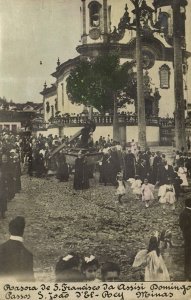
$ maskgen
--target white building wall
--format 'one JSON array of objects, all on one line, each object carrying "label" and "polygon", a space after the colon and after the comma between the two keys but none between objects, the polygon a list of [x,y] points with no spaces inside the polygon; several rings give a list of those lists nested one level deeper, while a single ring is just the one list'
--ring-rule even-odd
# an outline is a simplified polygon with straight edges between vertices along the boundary
[{"label": "white building wall", "polygon": [[[173,67],[172,62],[160,61],[156,61],[154,67],[148,70],[149,71],[149,75],[153,81],[150,82],[154,84],[153,87],[159,88],[159,92],[161,96],[161,98],[159,101],[159,116],[162,117],[166,117],[168,113],[169,117],[173,117],[173,113],[175,109],[174,90],[174,71]],[[160,82],[159,69],[164,63],[170,67],[170,84],[169,89],[161,89],[160,86]]]},{"label": "white building wall", "polygon": [[[173,117],[173,113],[175,108],[174,91],[174,71],[172,62],[160,61],[155,61],[154,67],[148,70],[151,80],[151,86],[153,90],[158,87],[161,98],[159,101],[159,117],[165,117],[169,114],[169,117]],[[63,79],[59,81],[58,86],[58,110],[61,111],[61,114],[65,114],[68,113],[72,115],[74,114],[76,115],[82,113],[84,106],[82,105],[73,104],[68,98],[66,91],[67,82],[66,81],[68,75],[63,77]],[[159,69],[163,64],[167,64],[170,68],[170,85],[169,89],[160,89],[160,82]],[[126,107],[119,110],[120,111],[125,111],[134,112],[135,110],[134,105],[126,105]],[[55,99],[56,95],[52,98],[48,98],[51,106]],[[128,59],[121,59],[120,62],[125,63]],[[48,117],[49,119],[51,115],[51,110]],[[63,92],[62,89],[62,83],[63,85]]]},{"label": "white building wall", "polygon": [[[151,87],[153,90],[158,87],[161,98],[159,101],[159,117],[165,117],[169,114],[169,117],[173,117],[173,113],[175,109],[174,85],[174,71],[173,64],[172,62],[162,61],[155,61],[155,62],[154,66],[150,69],[148,70],[150,78],[151,78]],[[164,64],[168,65],[170,69],[170,81],[169,88],[167,89],[161,89],[160,86],[160,81],[159,68]],[[126,105],[126,110],[130,112],[134,112],[134,105]],[[120,63],[122,64],[131,60],[124,59],[120,59]],[[123,109],[118,110],[121,111],[125,111],[124,107]]]}]

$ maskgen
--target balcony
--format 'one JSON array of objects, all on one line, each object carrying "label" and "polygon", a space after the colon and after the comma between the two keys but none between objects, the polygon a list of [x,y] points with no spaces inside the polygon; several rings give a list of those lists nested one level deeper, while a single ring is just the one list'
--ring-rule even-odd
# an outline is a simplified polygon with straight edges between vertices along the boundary
[{"label": "balcony", "polygon": [[[72,116],[60,117],[61,116],[50,119],[51,125],[54,125],[62,127],[62,126],[73,127],[83,126],[86,122],[88,118],[88,116]],[[97,126],[109,126],[113,124],[113,115],[97,115],[92,117],[94,121]],[[136,126],[138,123],[137,115],[127,115],[120,114],[118,117],[119,124],[123,125],[132,126]],[[159,118],[157,117],[149,117],[151,118],[147,118],[146,123],[147,126],[159,126]]]}]

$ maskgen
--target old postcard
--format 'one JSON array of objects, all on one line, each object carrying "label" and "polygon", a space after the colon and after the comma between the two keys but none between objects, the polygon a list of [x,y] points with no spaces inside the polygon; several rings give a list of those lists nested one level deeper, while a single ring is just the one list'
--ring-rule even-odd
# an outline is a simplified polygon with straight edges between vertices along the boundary
[{"label": "old postcard", "polygon": [[191,113],[191,72],[190,68],[191,46],[190,38],[191,2],[183,0],[0,0],[0,208],[0,299],[107,299],[125,300],[144,299],[191,299],[191,260]]}]

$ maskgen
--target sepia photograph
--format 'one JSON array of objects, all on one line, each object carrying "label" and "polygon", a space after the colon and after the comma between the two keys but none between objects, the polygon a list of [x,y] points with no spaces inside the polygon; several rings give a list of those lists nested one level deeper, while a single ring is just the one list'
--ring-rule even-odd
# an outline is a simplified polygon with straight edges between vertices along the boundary
[{"label": "sepia photograph", "polygon": [[0,0],[0,299],[83,299],[114,299],[118,300],[151,299],[190,299],[191,263],[191,28],[191,1],[184,0]]}]

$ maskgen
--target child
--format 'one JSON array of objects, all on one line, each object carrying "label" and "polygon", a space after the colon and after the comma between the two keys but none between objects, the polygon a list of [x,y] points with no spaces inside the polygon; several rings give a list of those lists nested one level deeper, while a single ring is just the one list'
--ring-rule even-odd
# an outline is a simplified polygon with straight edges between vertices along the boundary
[{"label": "child", "polygon": [[121,205],[122,203],[122,201],[121,200],[124,195],[125,195],[126,191],[125,180],[124,182],[123,177],[121,173],[118,173],[116,180],[117,180],[117,188],[116,195],[118,195],[118,200]]},{"label": "child", "polygon": [[102,278],[102,282],[118,282],[121,280],[119,279],[120,273],[120,269],[119,265],[113,262],[106,262],[102,267],[101,272]]},{"label": "child", "polygon": [[138,267],[144,264],[145,265],[145,276],[144,280],[147,281],[170,281],[170,279],[169,274],[163,259],[160,253],[159,246],[158,235],[157,231],[156,234],[151,237],[149,243],[148,249],[142,250],[138,252],[135,258],[133,265],[133,267]]},{"label": "child", "polygon": [[183,189],[184,191],[184,187],[187,187],[188,186],[187,173],[187,168],[183,166],[185,165],[181,164],[180,165],[178,169],[178,175],[182,181],[181,186]]},{"label": "child", "polygon": [[148,184],[148,179],[144,179],[144,182],[141,188],[142,197],[142,201],[145,202],[145,207],[148,208],[149,206],[149,202],[153,200],[154,200],[153,192],[154,188],[154,185],[153,185],[149,183]]},{"label": "child", "polygon": [[136,196],[136,199],[139,200],[141,195],[141,188],[142,182],[139,176],[137,175],[135,175],[135,179],[131,186],[133,194],[137,195]]},{"label": "child", "polygon": [[82,272],[85,276],[87,281],[101,281],[97,278],[98,276],[99,264],[97,259],[92,255],[89,256],[91,257],[84,257],[81,268]]},{"label": "child", "polygon": [[80,271],[80,258],[78,254],[73,252],[72,252],[68,254],[68,255],[60,257],[60,258],[56,265],[55,272],[56,278],[56,282],[81,282],[85,281],[85,277]]},{"label": "child", "polygon": [[161,198],[160,196],[159,201],[162,204],[163,210],[164,208],[165,210],[167,202],[170,205],[172,210],[175,210],[175,202],[176,200],[175,195],[175,191],[174,187],[172,183],[172,179],[170,178],[167,179],[167,184],[165,184],[162,186],[161,187],[161,193],[160,191]]},{"label": "child", "polygon": [[160,239],[160,248],[167,249],[171,248],[173,247],[172,242],[172,234],[171,230],[167,229],[166,231],[165,229],[161,232]]}]

